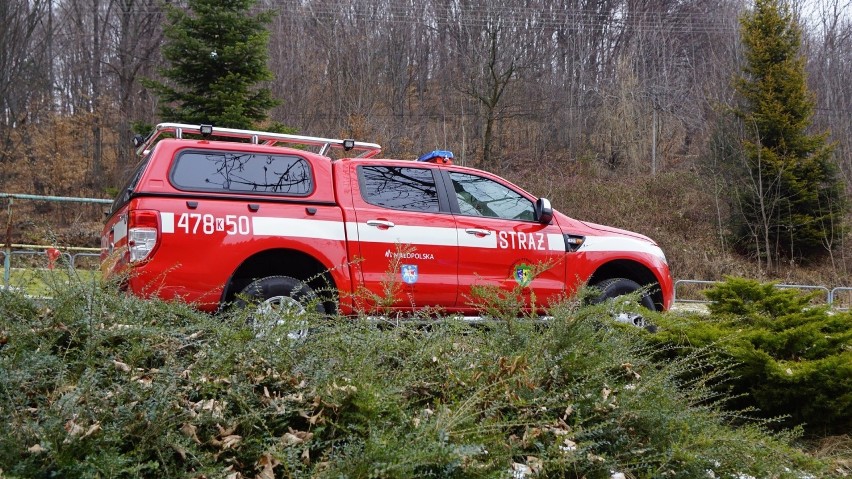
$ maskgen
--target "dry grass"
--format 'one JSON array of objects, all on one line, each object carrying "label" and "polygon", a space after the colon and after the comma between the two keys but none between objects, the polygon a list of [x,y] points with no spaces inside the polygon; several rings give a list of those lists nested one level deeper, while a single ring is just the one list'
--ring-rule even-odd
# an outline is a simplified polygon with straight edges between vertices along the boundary
[{"label": "dry grass", "polygon": [[809,452],[815,457],[831,464],[834,472],[841,477],[852,477],[852,436],[848,435],[832,436],[822,438],[811,445]]},{"label": "dry grass", "polygon": [[713,181],[688,170],[662,172],[656,176],[626,176],[576,165],[563,168],[553,167],[543,170],[510,172],[506,176],[529,191],[550,198],[556,209],[576,219],[617,227],[645,234],[659,243],[666,253],[675,279],[720,280],[727,276],[737,276],[793,284],[823,285],[829,287],[852,285],[852,235],[848,235],[843,246],[808,264],[785,261],[772,272],[762,269],[757,261],[736,253],[727,238],[726,219],[730,213],[726,204],[727,199],[714,193]]}]

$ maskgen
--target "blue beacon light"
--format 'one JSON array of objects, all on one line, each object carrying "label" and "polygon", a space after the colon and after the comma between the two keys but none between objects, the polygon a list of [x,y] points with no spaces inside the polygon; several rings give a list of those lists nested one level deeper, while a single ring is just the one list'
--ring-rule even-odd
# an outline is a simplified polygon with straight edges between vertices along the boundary
[{"label": "blue beacon light", "polygon": [[452,160],[454,156],[452,152],[448,150],[435,150],[428,153],[421,155],[416,161],[423,162],[429,162],[439,164],[452,164]]}]

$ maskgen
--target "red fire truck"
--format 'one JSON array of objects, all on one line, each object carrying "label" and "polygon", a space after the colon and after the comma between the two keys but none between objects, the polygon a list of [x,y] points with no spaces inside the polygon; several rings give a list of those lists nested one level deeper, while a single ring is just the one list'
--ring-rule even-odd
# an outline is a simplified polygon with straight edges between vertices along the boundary
[{"label": "red fire truck", "polygon": [[648,309],[665,310],[671,305],[673,284],[665,256],[657,244],[643,235],[574,219],[552,209],[550,203],[493,174],[452,164],[452,153],[438,150],[415,161],[377,159],[382,147],[373,143],[194,125],[167,123],[158,125],[152,135],[135,140],[142,160],[116,198],[102,234],[102,268],[107,276],[119,275],[126,290],[140,296],[183,300],[211,313],[233,303],[300,304],[319,295],[318,310],[352,315],[378,304],[402,314],[429,306],[461,315],[478,315],[472,291],[478,284],[518,292],[538,310],[588,284],[598,287],[603,299],[640,291],[640,303]]}]

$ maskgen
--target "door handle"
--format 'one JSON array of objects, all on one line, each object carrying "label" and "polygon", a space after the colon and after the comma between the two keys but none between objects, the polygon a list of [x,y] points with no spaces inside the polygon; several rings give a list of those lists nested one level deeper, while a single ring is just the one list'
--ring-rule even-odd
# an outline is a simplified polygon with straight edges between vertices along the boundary
[{"label": "door handle", "polygon": [[393,222],[385,220],[369,220],[365,223],[369,226],[372,226],[382,228],[391,228],[395,226]]},{"label": "door handle", "polygon": [[478,236],[488,236],[492,234],[490,230],[474,228],[467,228],[469,229],[465,229],[466,233]]}]

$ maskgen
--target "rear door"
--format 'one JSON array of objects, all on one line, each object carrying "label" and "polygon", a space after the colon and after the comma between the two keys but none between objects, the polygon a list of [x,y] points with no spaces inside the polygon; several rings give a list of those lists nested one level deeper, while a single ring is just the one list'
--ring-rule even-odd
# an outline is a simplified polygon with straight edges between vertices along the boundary
[{"label": "rear door", "polygon": [[356,167],[357,185],[352,191],[357,221],[356,230],[361,253],[357,261],[367,293],[369,307],[389,307],[400,310],[420,309],[428,305],[450,310],[455,306],[457,291],[458,242],[454,218],[450,211],[449,200],[437,183],[442,180],[438,169],[433,167],[390,164],[363,164]]},{"label": "rear door", "polygon": [[562,296],[565,282],[565,242],[555,218],[550,224],[542,224],[535,220],[534,200],[510,185],[492,177],[468,170],[460,171],[448,170],[444,174],[459,233],[459,304],[473,308],[479,301],[473,290],[475,286],[497,286],[506,291],[519,290],[528,307],[532,305],[539,311]]}]

